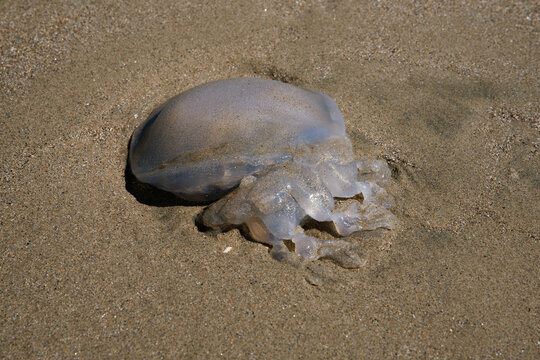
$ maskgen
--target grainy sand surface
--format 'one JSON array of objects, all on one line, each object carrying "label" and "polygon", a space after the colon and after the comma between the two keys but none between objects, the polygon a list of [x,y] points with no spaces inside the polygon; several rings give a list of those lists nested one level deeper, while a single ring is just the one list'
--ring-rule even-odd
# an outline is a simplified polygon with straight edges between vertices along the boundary
[{"label": "grainy sand surface", "polygon": [[[0,358],[144,358],[361,359],[412,358],[531,359],[540,357],[539,287],[540,239],[539,8],[536,1],[232,1],[99,1],[0,1]],[[311,285],[302,271],[272,260],[265,246],[247,240],[236,230],[214,237],[198,231],[193,219],[203,208],[136,200],[125,177],[127,145],[134,128],[161,102],[184,90],[212,80],[246,76],[273,78],[325,92],[340,105],[357,157],[385,158],[395,171],[388,190],[396,199],[394,212],[403,223],[401,230],[356,234],[352,238],[368,258],[365,268],[346,270],[326,261],[315,262],[312,268],[329,280],[320,286]]]}]

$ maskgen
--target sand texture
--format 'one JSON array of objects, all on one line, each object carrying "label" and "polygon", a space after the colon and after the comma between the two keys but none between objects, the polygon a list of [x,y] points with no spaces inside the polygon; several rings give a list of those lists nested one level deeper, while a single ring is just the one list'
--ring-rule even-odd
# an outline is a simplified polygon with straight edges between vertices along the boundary
[{"label": "sand texture", "polygon": [[[0,358],[92,358],[391,359],[538,359],[540,355],[540,238],[539,7],[536,1],[152,1],[5,1],[0,4]],[[265,245],[248,241],[237,229],[217,236],[199,231],[194,221],[202,206],[182,206],[162,195],[141,191],[125,171],[128,143],[133,130],[161,102],[189,88],[213,80],[248,76],[271,78],[322,91],[337,101],[358,158],[385,158],[394,171],[387,189],[395,198],[394,212],[403,224],[399,230],[352,235],[368,262],[363,268],[349,270],[321,260],[308,269],[325,280],[314,286],[307,272],[272,260]]]}]

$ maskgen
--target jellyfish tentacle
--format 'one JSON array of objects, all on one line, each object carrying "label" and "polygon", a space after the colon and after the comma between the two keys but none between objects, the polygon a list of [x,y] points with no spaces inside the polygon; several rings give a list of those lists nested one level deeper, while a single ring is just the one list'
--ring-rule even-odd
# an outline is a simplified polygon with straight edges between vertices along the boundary
[{"label": "jellyfish tentacle", "polygon": [[322,258],[326,258],[331,260],[343,267],[350,268],[355,268],[363,266],[365,263],[365,259],[362,259],[355,250],[351,243],[343,240],[321,240],[305,234],[302,229],[298,229],[296,233],[293,235],[292,240],[295,245],[295,252],[310,261],[316,260]]}]

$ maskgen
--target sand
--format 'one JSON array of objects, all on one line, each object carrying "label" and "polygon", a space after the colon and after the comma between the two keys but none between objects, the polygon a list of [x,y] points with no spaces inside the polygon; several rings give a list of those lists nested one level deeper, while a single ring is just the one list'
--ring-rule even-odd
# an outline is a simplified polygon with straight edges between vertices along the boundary
[{"label": "sand", "polygon": [[[0,358],[186,358],[355,359],[412,358],[531,359],[540,357],[539,289],[540,238],[539,9],[534,1],[407,2],[403,1],[232,1],[223,2],[143,1],[116,2],[4,1],[0,3],[0,157]],[[215,237],[198,230],[193,219],[203,208],[135,197],[125,176],[127,145],[133,130],[158,104],[181,91],[212,80],[247,76],[272,78],[325,92],[339,104],[358,158],[385,158],[394,170],[388,190],[395,198],[394,212],[403,224],[399,230],[355,234],[351,240],[363,251],[368,263],[358,270],[343,269],[325,260],[311,266],[327,280],[316,287],[306,280],[306,272],[272,260],[266,246],[246,240],[237,229]]]}]

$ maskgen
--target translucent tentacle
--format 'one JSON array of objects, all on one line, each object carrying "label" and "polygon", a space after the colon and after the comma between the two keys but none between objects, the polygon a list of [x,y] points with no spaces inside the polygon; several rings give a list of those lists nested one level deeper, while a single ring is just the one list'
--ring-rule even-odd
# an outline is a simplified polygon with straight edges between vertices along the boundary
[{"label": "translucent tentacle", "polygon": [[339,212],[335,212],[331,213],[331,220],[334,224],[337,233],[343,236],[346,236],[363,229],[359,224],[360,216],[358,212],[357,206],[357,202],[353,202],[343,211]]},{"label": "translucent tentacle", "polygon": [[342,240],[320,240],[314,237],[306,235],[303,231],[299,229],[292,239],[295,245],[295,252],[308,260],[312,261],[321,258],[327,258],[335,262],[339,265],[346,268],[357,268],[362,266],[365,264],[365,260],[360,257],[349,242]]},{"label": "translucent tentacle", "polygon": [[364,181],[375,181],[381,184],[387,183],[391,176],[391,171],[386,162],[382,160],[363,159],[361,160],[357,160],[356,163],[359,172],[358,179]]}]

